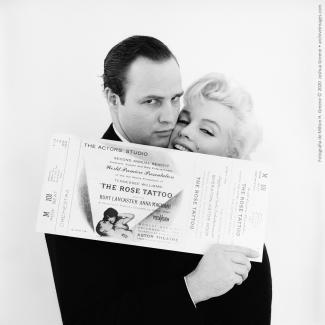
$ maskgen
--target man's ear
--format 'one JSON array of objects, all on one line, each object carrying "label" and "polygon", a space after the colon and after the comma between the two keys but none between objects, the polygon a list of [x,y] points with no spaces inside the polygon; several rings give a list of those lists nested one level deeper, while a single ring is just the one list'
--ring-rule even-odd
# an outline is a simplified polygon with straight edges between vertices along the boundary
[{"label": "man's ear", "polygon": [[106,87],[104,90],[106,99],[108,104],[110,108],[115,109],[117,109],[121,104],[121,102],[119,96],[113,92],[112,91],[110,88]]}]

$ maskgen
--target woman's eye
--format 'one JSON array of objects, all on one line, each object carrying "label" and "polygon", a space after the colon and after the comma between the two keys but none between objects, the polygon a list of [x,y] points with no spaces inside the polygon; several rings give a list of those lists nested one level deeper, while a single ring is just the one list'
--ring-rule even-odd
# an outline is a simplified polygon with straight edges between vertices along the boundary
[{"label": "woman's eye", "polygon": [[180,97],[178,96],[174,97],[172,99],[173,102],[179,102],[180,101]]},{"label": "woman's eye", "polygon": [[201,129],[202,132],[210,136],[214,136],[214,134],[208,130],[206,129]]},{"label": "woman's eye", "polygon": [[183,124],[187,125],[189,122],[186,120],[182,119],[178,119],[177,123],[179,124]]}]

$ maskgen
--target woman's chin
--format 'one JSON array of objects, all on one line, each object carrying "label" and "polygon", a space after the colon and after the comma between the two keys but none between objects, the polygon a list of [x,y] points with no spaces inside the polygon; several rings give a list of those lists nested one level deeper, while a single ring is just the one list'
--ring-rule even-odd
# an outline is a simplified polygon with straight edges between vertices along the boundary
[{"label": "woman's chin", "polygon": [[167,148],[172,149],[174,149],[172,143],[170,141],[167,147]]}]

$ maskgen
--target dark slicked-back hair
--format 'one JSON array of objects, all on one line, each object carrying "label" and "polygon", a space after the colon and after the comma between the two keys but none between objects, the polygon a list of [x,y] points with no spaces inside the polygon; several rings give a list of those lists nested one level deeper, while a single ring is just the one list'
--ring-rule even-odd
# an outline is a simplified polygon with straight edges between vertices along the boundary
[{"label": "dark slicked-back hair", "polygon": [[109,208],[105,210],[103,216],[104,214],[104,216],[103,220],[105,221],[109,221],[107,220],[111,217],[115,217],[115,219],[118,215],[118,211],[113,208]]},{"label": "dark slicked-back hair", "polygon": [[104,72],[103,76],[104,88],[110,88],[111,91],[120,97],[121,103],[124,104],[125,98],[125,88],[127,80],[127,71],[130,66],[137,58],[142,57],[158,62],[162,62],[167,60],[173,58],[177,61],[174,55],[164,43],[155,38],[147,36],[131,36],[114,46],[108,53],[104,61]]}]

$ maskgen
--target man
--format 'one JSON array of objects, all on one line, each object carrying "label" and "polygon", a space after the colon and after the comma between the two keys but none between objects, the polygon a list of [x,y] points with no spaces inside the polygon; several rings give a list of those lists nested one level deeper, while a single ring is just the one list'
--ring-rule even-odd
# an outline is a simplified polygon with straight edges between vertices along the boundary
[{"label": "man", "polygon": [[[250,284],[250,264],[248,258],[256,256],[251,250],[239,247],[215,245],[204,256],[177,252],[51,235],[46,236],[62,317],[64,324],[158,324],[269,324],[270,312],[270,277],[268,259],[265,250],[263,263],[252,268],[255,280]],[[104,62],[104,87],[113,122],[102,138],[119,141],[127,141],[150,145],[166,147],[172,130],[175,125],[179,110],[182,91],[179,67],[175,57],[165,45],[156,39],[143,36],[133,36],[121,42],[111,49]]]}]

